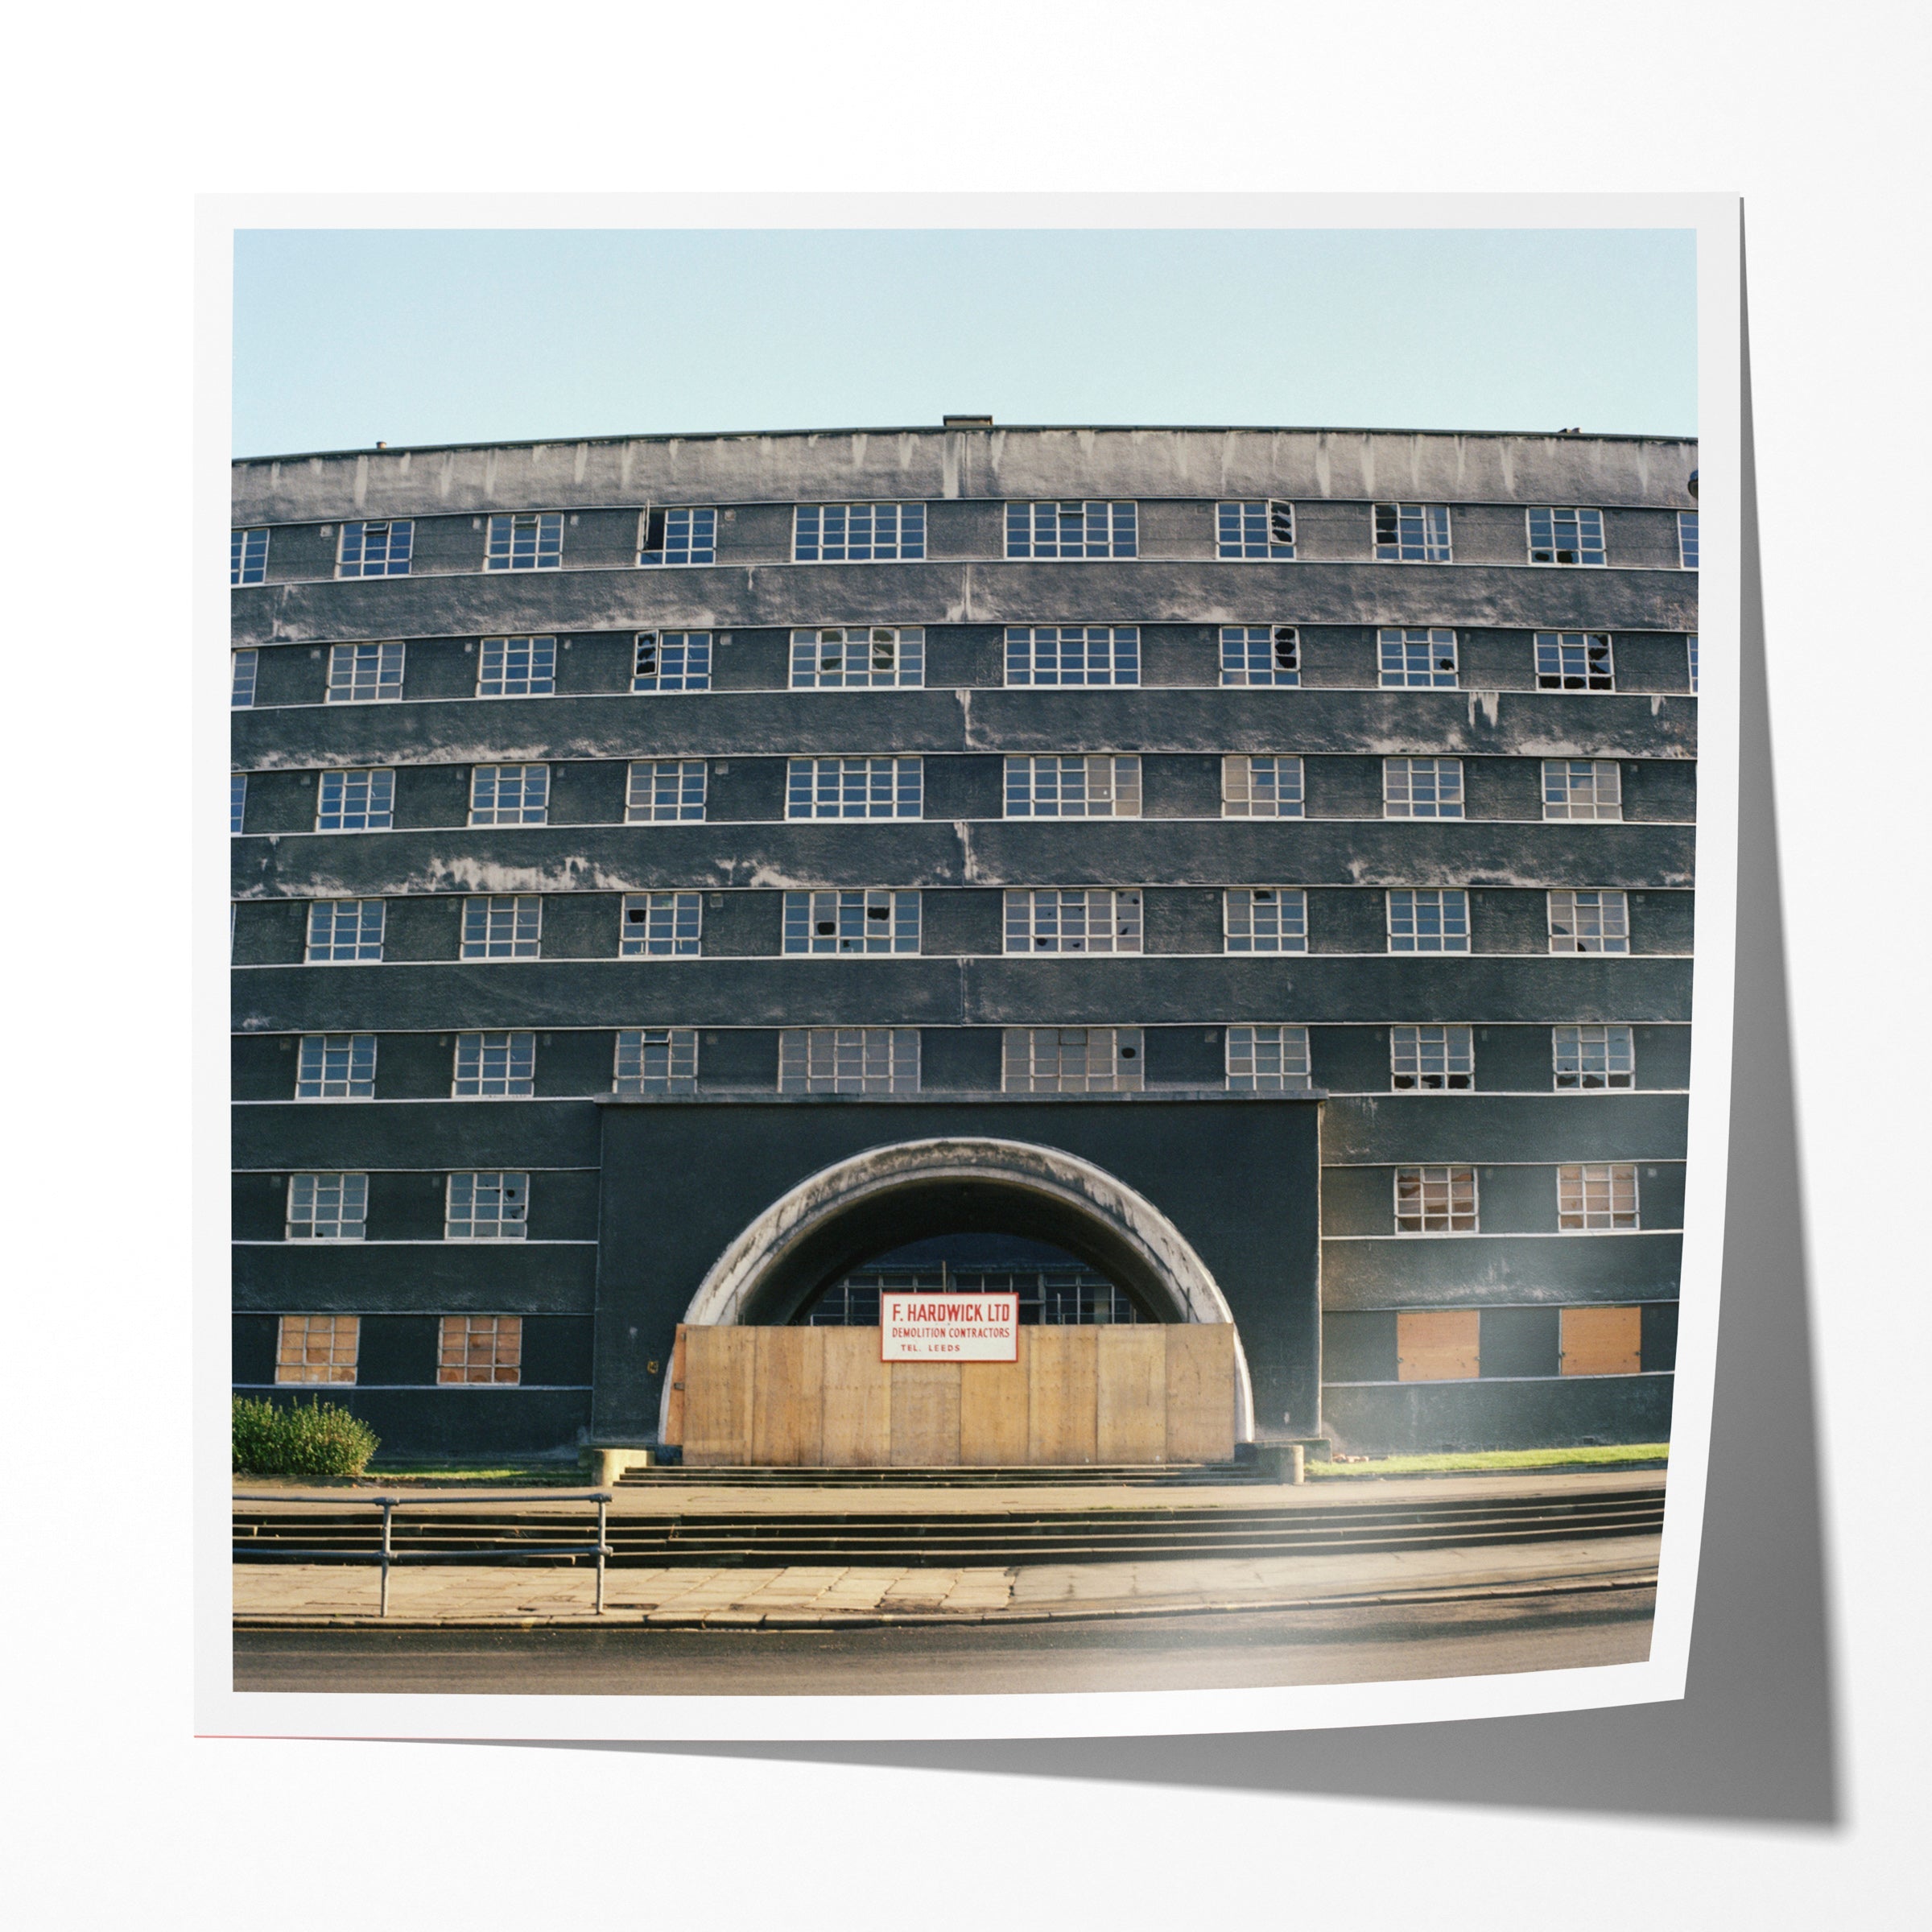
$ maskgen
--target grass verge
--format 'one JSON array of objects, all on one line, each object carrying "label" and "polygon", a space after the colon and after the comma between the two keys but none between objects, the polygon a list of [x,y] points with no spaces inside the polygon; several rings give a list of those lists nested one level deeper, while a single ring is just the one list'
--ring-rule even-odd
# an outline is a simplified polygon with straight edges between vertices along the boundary
[{"label": "grass verge", "polygon": [[1497,1472],[1668,1463],[1668,1443],[1393,1456],[1351,1463],[1307,1460],[1305,1472],[1311,1480],[1340,1480],[1419,1474]]}]

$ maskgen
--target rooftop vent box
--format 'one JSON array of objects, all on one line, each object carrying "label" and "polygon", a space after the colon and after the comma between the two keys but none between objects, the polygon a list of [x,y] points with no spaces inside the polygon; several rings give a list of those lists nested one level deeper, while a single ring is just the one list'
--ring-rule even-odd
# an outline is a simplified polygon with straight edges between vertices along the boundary
[{"label": "rooftop vent box", "polygon": [[991,415],[947,415],[942,418],[943,427],[952,429],[992,427],[994,419]]}]

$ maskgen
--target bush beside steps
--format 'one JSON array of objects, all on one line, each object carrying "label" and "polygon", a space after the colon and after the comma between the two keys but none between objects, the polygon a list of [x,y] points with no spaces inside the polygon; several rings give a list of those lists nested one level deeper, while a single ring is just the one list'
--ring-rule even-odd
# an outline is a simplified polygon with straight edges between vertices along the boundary
[{"label": "bush beside steps", "polygon": [[308,1403],[276,1404],[267,1400],[237,1397],[232,1402],[233,1471],[237,1475],[351,1477],[361,1476],[378,1446],[378,1438],[367,1424],[342,1407],[313,1398]]}]

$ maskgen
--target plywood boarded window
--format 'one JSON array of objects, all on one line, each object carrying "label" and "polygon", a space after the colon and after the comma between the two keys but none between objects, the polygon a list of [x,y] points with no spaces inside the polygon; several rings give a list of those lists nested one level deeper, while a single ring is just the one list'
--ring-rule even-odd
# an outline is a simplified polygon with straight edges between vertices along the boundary
[{"label": "plywood boarded window", "polygon": [[440,1326],[438,1380],[440,1385],[515,1385],[520,1380],[522,1317],[513,1315],[460,1315],[442,1317]]},{"label": "plywood boarded window", "polygon": [[1397,1316],[1397,1377],[1401,1381],[1476,1379],[1480,1371],[1480,1311],[1474,1310],[1402,1311]]},{"label": "plywood boarded window", "polygon": [[1631,1307],[1567,1307],[1562,1311],[1559,1368],[1563,1376],[1631,1375],[1641,1372],[1641,1308]]},{"label": "plywood boarded window", "polygon": [[279,1319],[275,1381],[279,1384],[354,1384],[360,1334],[358,1316],[326,1314],[323,1315],[283,1315]]}]

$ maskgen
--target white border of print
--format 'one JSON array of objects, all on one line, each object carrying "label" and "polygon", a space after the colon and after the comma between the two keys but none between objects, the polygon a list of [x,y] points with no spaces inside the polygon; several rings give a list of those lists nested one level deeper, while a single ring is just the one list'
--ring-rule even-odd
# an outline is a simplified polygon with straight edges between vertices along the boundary
[{"label": "white border of print", "polygon": [[[196,1724],[203,1735],[464,1738],[741,1740],[1096,1736],[1390,1724],[1600,1707],[1678,1699],[1683,1695],[1698,1572],[1714,1381],[1725,1199],[1736,920],[1740,603],[1740,202],[1731,195],[1124,196],[329,196],[203,197],[198,208],[195,541],[196,658],[194,988]],[[217,789],[226,776],[228,606],[222,538],[228,520],[233,235],[242,227],[492,228],[496,227],[1295,228],[1671,227],[1697,233],[1700,456],[1700,754],[1697,1004],[1690,1084],[1681,1314],[1667,1508],[1651,1655],[1642,1663],[1497,1676],[1225,1690],[852,1697],[813,1695],[694,1697],[248,1693],[233,1690],[229,1530],[225,839]]]}]

